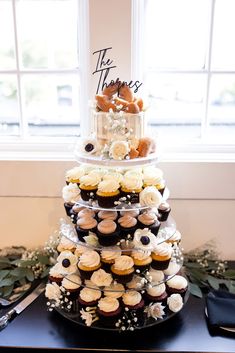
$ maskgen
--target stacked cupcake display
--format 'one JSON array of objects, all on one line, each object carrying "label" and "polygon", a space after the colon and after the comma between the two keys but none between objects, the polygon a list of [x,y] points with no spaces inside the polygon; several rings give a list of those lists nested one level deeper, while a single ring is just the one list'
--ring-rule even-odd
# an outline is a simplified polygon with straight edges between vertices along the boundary
[{"label": "stacked cupcake display", "polygon": [[[80,153],[76,154],[79,165],[66,172],[66,184],[63,188],[64,205],[67,219],[62,221],[60,230],[61,238],[57,248],[59,254],[55,265],[51,268],[46,291],[49,309],[55,308],[68,319],[83,325],[99,328],[126,331],[146,327],[164,321],[182,309],[187,297],[188,282],[182,273],[183,258],[179,247],[181,236],[170,214],[171,209],[167,200],[169,193],[161,170],[155,166],[157,158],[153,151],[154,142],[149,138],[141,135],[135,138],[133,126],[137,126],[138,116],[143,119],[142,111],[130,112],[118,108],[122,106],[130,107],[138,102],[135,97],[126,95],[132,102],[125,103],[125,92],[130,91],[127,86],[121,93],[121,102],[116,98],[112,99],[112,95],[118,91],[118,87],[112,87],[112,94],[105,99],[113,104],[113,109],[105,111],[97,104],[103,120],[105,113],[107,122],[116,123],[116,130],[108,128],[108,133],[104,144],[103,137],[93,135],[82,141]],[[130,114],[134,115],[135,120],[130,132],[125,124],[126,113],[130,124]],[[142,148],[145,142],[148,153],[143,154]],[[105,130],[98,124],[97,132]],[[96,143],[102,140],[103,145],[99,147]],[[132,154],[135,146],[136,154]],[[98,96],[97,103],[102,99]]]}]

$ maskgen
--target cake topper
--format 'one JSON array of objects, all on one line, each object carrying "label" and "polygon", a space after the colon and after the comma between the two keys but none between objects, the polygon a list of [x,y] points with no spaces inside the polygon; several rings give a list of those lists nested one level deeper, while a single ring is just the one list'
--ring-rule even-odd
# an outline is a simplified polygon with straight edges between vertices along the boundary
[{"label": "cake topper", "polygon": [[140,81],[136,80],[137,81],[130,80],[129,82],[123,81],[122,81],[118,78],[115,80],[111,80],[108,84],[108,77],[110,70],[116,68],[117,66],[113,64],[113,60],[107,57],[107,52],[113,48],[111,47],[106,47],[108,48],[103,48],[93,52],[93,55],[97,54],[98,58],[96,64],[95,71],[92,72],[93,76],[95,74],[99,74],[99,78],[97,87],[96,94],[98,94],[100,90],[102,91],[109,86],[115,85],[118,84],[119,90],[122,86],[126,85],[133,89],[136,94],[138,90],[142,84]]}]

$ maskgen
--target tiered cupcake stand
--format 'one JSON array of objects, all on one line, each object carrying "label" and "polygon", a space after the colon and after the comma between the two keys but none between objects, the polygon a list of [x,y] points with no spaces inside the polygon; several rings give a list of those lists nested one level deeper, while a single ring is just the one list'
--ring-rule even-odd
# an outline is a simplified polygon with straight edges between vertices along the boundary
[{"label": "tiered cupcake stand", "polygon": [[[114,325],[109,327],[105,325],[99,320],[95,321],[90,327],[96,329],[116,331],[136,330],[162,323],[177,313],[169,309],[166,301],[162,303],[164,310],[164,314],[156,317],[149,315],[149,305],[154,304],[146,301],[144,308],[139,313],[134,310],[125,311],[125,306],[122,302],[123,310],[121,316]],[[124,289],[118,298],[121,303],[121,296],[124,292],[133,290],[139,292],[144,299],[146,291],[149,287],[155,287],[167,282],[176,275],[183,275],[182,267],[183,265],[183,256],[178,244],[172,242],[173,252],[168,268],[162,271],[164,275],[160,281],[154,282],[147,269],[141,273],[138,269],[134,275],[138,278],[135,285],[128,286],[127,284],[124,284]],[[76,158],[79,164],[85,163],[97,168],[107,168],[117,170],[120,168],[128,169],[134,167],[142,167],[156,164],[157,160],[156,156],[152,155],[148,157],[140,159],[117,161],[105,160],[101,158],[89,157],[77,153]],[[105,247],[100,245],[94,245],[88,244],[79,240],[71,219],[67,219],[61,226],[60,233],[72,242],[78,247],[83,246],[90,250],[94,250],[100,254]],[[137,210],[141,211],[147,209],[147,207],[142,207],[138,204],[127,204],[123,203],[113,208],[100,208],[96,201],[88,202],[80,200],[77,205],[92,209],[97,212],[102,210],[107,211],[128,212],[133,210]],[[159,231],[157,235],[158,243],[167,242],[173,237],[176,231],[176,223],[170,215],[166,221],[161,223]],[[71,310],[56,308],[59,313],[67,319],[77,324],[86,326],[80,315],[81,308],[78,301],[74,298]],[[131,243],[131,238],[124,237],[116,245],[126,254],[133,251],[133,247],[128,248],[128,244]],[[163,195],[165,201],[169,196],[169,190],[166,188]],[[188,298],[188,291],[182,295],[184,305]],[[82,283],[80,288],[89,287],[82,278]],[[104,296],[104,287],[99,287],[99,289]],[[141,251],[141,249],[135,248],[134,250]],[[125,246],[123,251],[123,242],[125,242]],[[106,293],[110,290],[106,288]]]}]

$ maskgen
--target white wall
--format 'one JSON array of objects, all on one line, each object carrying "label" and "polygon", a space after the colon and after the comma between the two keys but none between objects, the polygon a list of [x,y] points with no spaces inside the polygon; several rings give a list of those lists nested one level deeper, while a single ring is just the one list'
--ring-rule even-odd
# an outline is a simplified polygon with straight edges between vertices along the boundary
[{"label": "white wall", "polygon": [[[159,166],[164,170],[167,183],[171,191],[171,199],[172,213],[183,236],[183,246],[188,250],[200,245],[212,238],[218,238],[218,245],[224,258],[235,259],[234,245],[235,223],[233,217],[235,213],[235,164],[221,160],[214,162],[201,162],[199,157],[198,162],[177,162],[174,158],[164,163],[164,158]],[[17,153],[11,161],[0,161],[0,247],[11,245],[17,245],[36,246],[42,244],[58,226],[60,217],[64,217],[63,202],[60,196],[64,181],[64,171],[75,165],[72,160],[72,148],[68,159],[65,158],[66,153],[60,152],[63,156],[60,161],[56,161],[50,156],[50,161],[29,161],[17,160]],[[90,0],[90,39],[91,45],[90,52],[109,46],[113,46],[112,57],[118,68],[110,78],[120,77],[121,78],[130,79],[131,65],[131,0],[122,0],[118,1],[110,0]],[[90,97],[94,96],[97,80],[93,77],[90,83]],[[94,58],[91,54],[89,70],[90,74],[94,68]]]}]

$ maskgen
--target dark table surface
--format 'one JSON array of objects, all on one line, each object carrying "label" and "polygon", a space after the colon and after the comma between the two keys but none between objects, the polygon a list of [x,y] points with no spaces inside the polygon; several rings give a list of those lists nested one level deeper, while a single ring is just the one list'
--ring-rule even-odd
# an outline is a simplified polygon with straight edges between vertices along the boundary
[{"label": "dark table surface", "polygon": [[11,322],[4,330],[0,332],[0,352],[5,352],[14,348],[14,352],[30,350],[40,352],[38,351],[77,350],[81,352],[89,351],[142,352],[235,352],[235,333],[231,333],[220,330],[213,332],[209,330],[207,324],[204,312],[204,300],[191,296],[182,311],[167,321],[153,327],[144,329],[139,331],[122,333],[102,331],[77,325],[69,321],[56,312],[48,312],[46,306],[46,301],[43,294],[22,313]]}]

